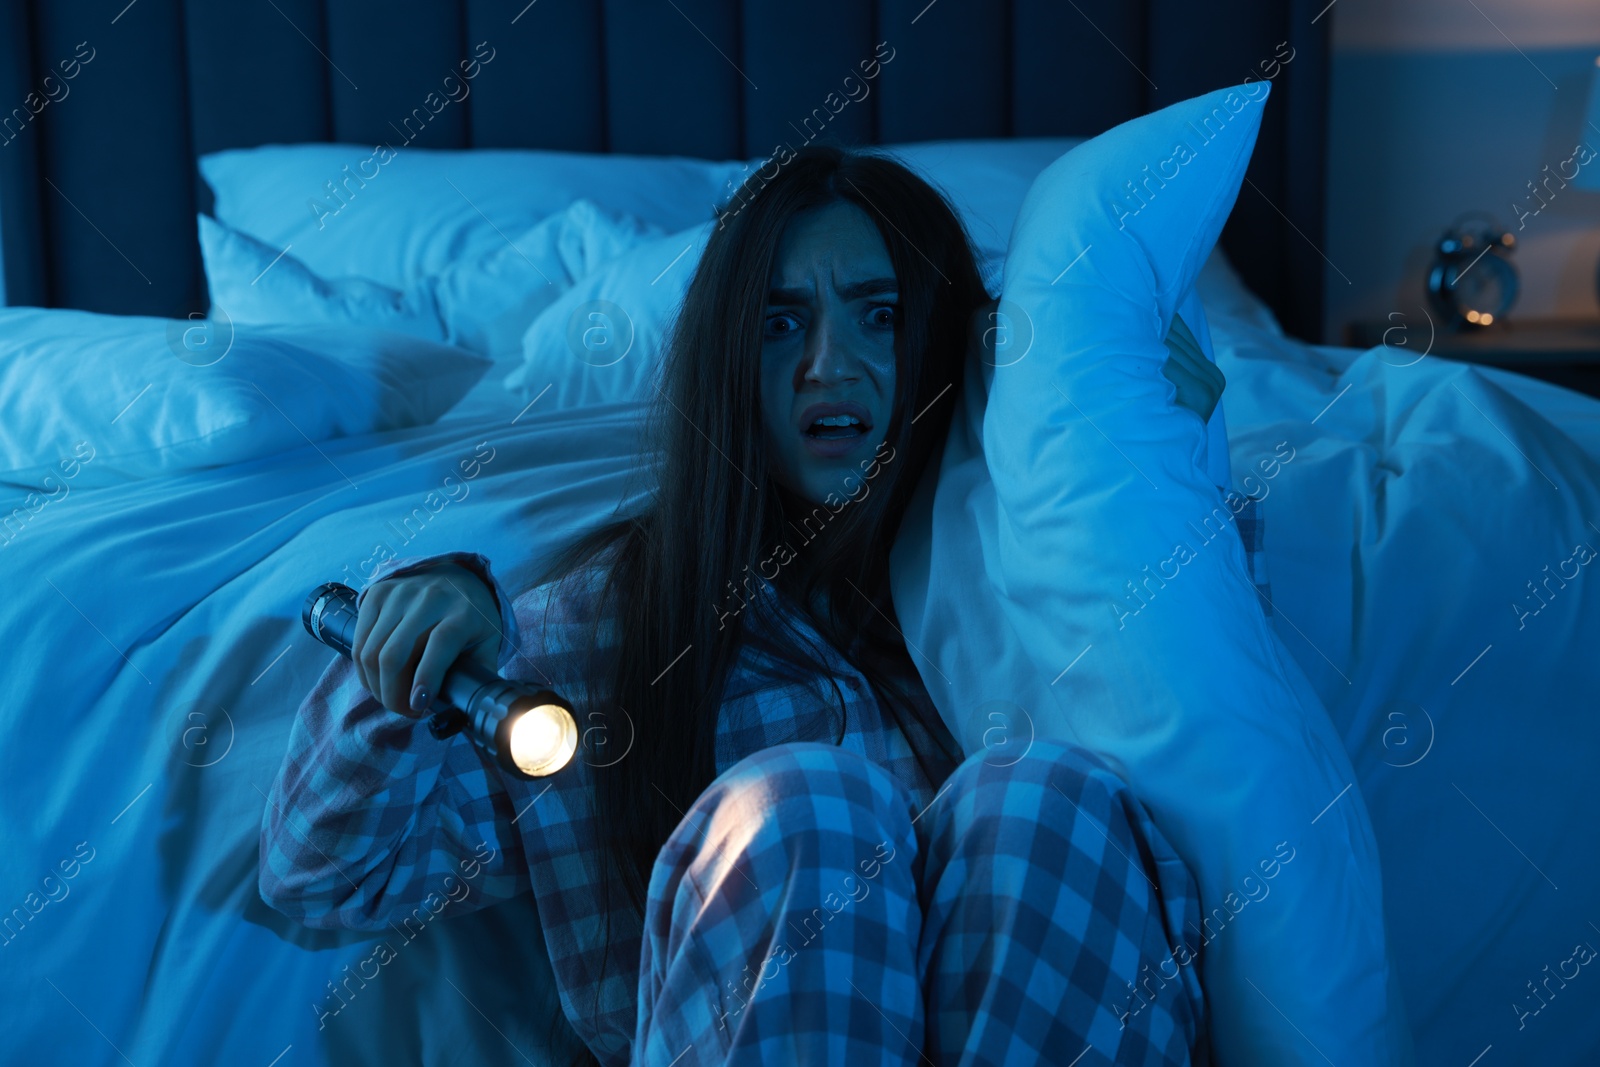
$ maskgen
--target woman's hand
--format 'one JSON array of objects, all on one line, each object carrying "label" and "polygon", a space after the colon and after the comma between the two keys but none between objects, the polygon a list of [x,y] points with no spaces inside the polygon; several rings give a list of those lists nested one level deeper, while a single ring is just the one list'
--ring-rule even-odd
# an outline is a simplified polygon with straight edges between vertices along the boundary
[{"label": "woman's hand", "polygon": [[464,652],[494,671],[501,643],[500,612],[493,592],[473,571],[454,563],[442,563],[413,574],[382,580],[373,585],[362,599],[352,644],[352,661],[363,686],[388,709],[418,719],[438,695],[446,671]]},{"label": "woman's hand", "polygon": [[1165,343],[1171,354],[1162,368],[1163,374],[1176,386],[1176,403],[1195,412],[1204,423],[1208,421],[1226,385],[1224,374],[1205,356],[1193,334],[1179,316],[1175,315]]}]

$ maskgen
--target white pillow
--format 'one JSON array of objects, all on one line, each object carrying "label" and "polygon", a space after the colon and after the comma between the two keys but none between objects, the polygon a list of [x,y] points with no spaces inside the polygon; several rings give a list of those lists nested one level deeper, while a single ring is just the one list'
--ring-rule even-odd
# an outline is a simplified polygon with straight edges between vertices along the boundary
[{"label": "white pillow", "polygon": [[343,323],[373,326],[455,344],[477,352],[495,354],[520,344],[521,335],[532,320],[576,279],[660,230],[630,217],[611,215],[587,200],[579,200],[509,241],[476,257],[457,261],[401,290],[361,277],[324,279],[296,258],[203,215],[199,217],[199,231],[211,302],[235,323]]},{"label": "white pillow", "polygon": [[964,222],[982,260],[1003,256],[1018,208],[1037,174],[1067,151],[1081,143],[1083,138],[1015,138],[921,142],[881,146],[874,151],[890,154],[936,186],[951,200]]},{"label": "white pillow", "polygon": [[506,234],[517,234],[581,198],[675,232],[706,220],[743,164],[734,161],[522,150],[436,150],[305,143],[230,150],[201,156],[199,169],[215,195],[213,215],[220,222],[272,246],[274,254],[287,248],[314,272],[326,278],[357,276],[400,289],[461,259],[473,258],[504,246]]},{"label": "white pillow", "polygon": [[[1183,965],[1200,965],[1211,1008],[1213,1048],[1220,1064],[1409,1063],[1410,1038],[1386,939],[1378,852],[1350,761],[1307,679],[1273,632],[1257,601],[1233,515],[1244,498],[1221,495],[1203,468],[1206,431],[1162,374],[1165,335],[1232,209],[1255,138],[1266,91],[1218,90],[1127,123],[1078,147],[1038,176],[1014,224],[1002,303],[1032,325],[1029,355],[997,368],[972,355],[945,451],[918,487],[891,556],[892,593],[907,641],[941,715],[970,753],[994,737],[993,701],[1015,707],[1011,732],[1071,741],[1100,754],[1129,782],[1197,879],[1209,937],[1186,930]],[[1141,199],[1128,190],[1148,174],[1153,175]]]},{"label": "white pillow", "polygon": [[661,228],[633,217],[604,210],[590,200],[581,199],[478,260],[454,263],[425,282],[432,290],[450,343],[496,355],[518,349],[527,326],[550,304],[577,281],[628,250],[661,235]]},{"label": "white pillow", "polygon": [[[215,195],[213,214],[221,222],[271,245],[275,254],[289,245],[305,265],[324,277],[361,276],[395,288],[439,270],[457,258],[479,254],[504,241],[497,231],[516,233],[581,196],[672,231],[688,228],[712,216],[750,167],[762,162],[522,150],[437,150],[317,143],[228,150],[202,156],[199,169]],[[884,147],[939,181],[966,216],[975,241],[985,253],[1002,253],[1013,214],[1033,176],[1077,139],[1016,139],[922,142]]]},{"label": "white pillow", "polygon": [[[708,223],[637,247],[576,285],[536,318],[523,337],[524,364],[505,378],[504,385],[526,401],[543,394],[544,402],[563,407],[647,400],[661,364],[666,332],[684,296],[714,223]],[[884,150],[934,183],[949,197],[970,234],[1010,227],[1028,187],[1041,169],[1081,139],[1027,139],[1015,141],[937,142],[889,147]],[[1210,418],[1204,464],[1214,483],[1223,488],[1231,483],[1223,401],[1219,401]],[[1204,311],[1197,296],[1181,310],[1208,359],[1215,360]],[[987,248],[975,238],[985,276],[997,278],[1004,261],[1004,241],[989,240]]]},{"label": "white pillow", "polygon": [[445,329],[426,278],[404,291],[358,276],[324,279],[297,258],[202,214],[196,217],[213,316],[241,324],[298,323],[338,323],[367,325],[433,340],[443,340]]},{"label": "white pillow", "polygon": [[67,469],[60,464],[76,456],[82,467],[71,475],[74,487],[100,487],[167,473],[236,463],[339,437],[430,424],[456,403],[489,368],[491,361],[456,348],[382,331],[341,327],[233,326],[223,321],[127,317],[58,309],[0,308],[0,483],[55,491]]},{"label": "white pillow", "polygon": [[642,244],[576,283],[533,321],[523,337],[524,363],[504,379],[505,386],[528,401],[550,388],[542,402],[563,408],[648,399],[659,371],[666,333],[678,309],[715,223],[708,223]]}]

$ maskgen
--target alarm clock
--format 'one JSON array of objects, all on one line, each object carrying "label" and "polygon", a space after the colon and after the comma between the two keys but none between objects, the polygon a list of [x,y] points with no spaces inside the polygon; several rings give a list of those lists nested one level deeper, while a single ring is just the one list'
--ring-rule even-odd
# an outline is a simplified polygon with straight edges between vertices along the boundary
[{"label": "alarm clock", "polygon": [[1490,215],[1482,212],[1470,212],[1459,217],[1441,237],[1435,247],[1435,257],[1427,279],[1427,287],[1431,302],[1449,329],[1475,329],[1489,326],[1502,319],[1518,296],[1518,276],[1509,256],[1516,243],[1515,236]]}]

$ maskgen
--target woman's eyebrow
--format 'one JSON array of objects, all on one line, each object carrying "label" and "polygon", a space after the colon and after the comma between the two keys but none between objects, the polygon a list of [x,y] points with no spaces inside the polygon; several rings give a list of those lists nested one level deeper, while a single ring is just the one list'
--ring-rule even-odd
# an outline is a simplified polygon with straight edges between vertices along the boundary
[{"label": "woman's eyebrow", "polygon": [[[871,296],[894,294],[898,292],[898,281],[894,278],[875,278],[848,283],[838,290],[841,300],[849,301]],[[806,304],[810,297],[810,289],[775,287],[769,291],[768,304]]]}]

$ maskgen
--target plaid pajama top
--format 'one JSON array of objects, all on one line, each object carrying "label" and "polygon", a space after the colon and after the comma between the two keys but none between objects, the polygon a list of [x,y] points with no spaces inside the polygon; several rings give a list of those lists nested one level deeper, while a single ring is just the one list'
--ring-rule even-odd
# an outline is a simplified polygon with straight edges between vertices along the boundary
[{"label": "plaid pajama top", "polygon": [[[606,1067],[628,1064],[635,1030],[642,924],[626,906],[609,915],[613,949],[602,979],[601,834],[595,822],[589,762],[582,757],[551,777],[531,781],[503,774],[463,733],[437,741],[422,721],[392,713],[363,688],[350,660],[337,656],[302,703],[292,728],[288,753],[270,792],[261,830],[260,893],[273,908],[311,927],[382,931],[430,898],[458,894],[463,875],[477,891],[461,899],[463,909],[481,908],[532,890],[565,1017]],[[504,636],[498,667],[504,677],[554,689],[572,702],[581,733],[592,711],[583,647],[600,572],[591,564],[570,600],[552,596],[553,582],[510,599],[495,581],[484,557],[470,552],[390,560],[372,578],[377,580],[441,561],[454,561],[479,572],[496,590]],[[754,752],[788,741],[834,741],[840,734],[829,679],[796,682],[793,664],[779,658],[755,610],[745,609],[742,643],[724,688],[716,736],[717,774]],[[906,735],[884,716],[866,679],[800,619],[799,626],[821,648],[843,697],[845,719],[841,744],[889,770],[924,805],[960,761],[960,751],[915,675],[903,682],[922,712],[915,742],[939,780],[925,776]],[[603,648],[615,640],[615,622],[607,618],[598,633]]]}]

